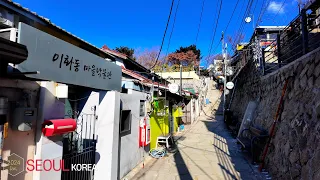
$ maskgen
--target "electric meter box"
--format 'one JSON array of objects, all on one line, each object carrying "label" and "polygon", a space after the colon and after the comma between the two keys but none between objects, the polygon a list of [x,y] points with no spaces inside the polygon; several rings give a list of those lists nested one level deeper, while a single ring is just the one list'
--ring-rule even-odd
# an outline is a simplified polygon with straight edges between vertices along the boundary
[{"label": "electric meter box", "polygon": [[31,126],[32,122],[36,120],[37,116],[37,108],[17,108],[14,110],[13,117],[13,121],[11,127],[14,130],[23,131],[27,131],[31,130]]}]

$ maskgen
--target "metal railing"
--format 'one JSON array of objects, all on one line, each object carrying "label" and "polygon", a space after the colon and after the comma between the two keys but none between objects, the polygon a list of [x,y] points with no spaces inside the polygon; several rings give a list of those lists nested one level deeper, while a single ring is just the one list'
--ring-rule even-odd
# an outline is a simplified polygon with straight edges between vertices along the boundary
[{"label": "metal railing", "polygon": [[77,126],[76,131],[64,135],[63,142],[63,153],[62,160],[63,158],[64,167],[66,171],[62,171],[61,176],[61,180],[94,180],[94,167],[96,163],[96,144],[97,142],[95,130],[96,130],[96,106],[94,106],[90,109],[95,112],[92,114],[87,114],[81,113],[80,115],[78,111],[69,111],[67,117],[71,117],[77,119]]},{"label": "metal railing", "polygon": [[264,66],[264,75],[274,71],[306,54],[312,51],[320,46],[320,17],[314,12],[308,14],[306,10],[302,10],[300,14],[292,21],[289,24],[282,32],[278,34],[276,39],[269,45],[263,49],[263,53],[262,57]]}]

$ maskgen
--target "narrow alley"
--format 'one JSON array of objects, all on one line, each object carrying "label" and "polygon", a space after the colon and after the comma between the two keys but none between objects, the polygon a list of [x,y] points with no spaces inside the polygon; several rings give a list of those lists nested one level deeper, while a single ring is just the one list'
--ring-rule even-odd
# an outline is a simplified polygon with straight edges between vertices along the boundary
[{"label": "narrow alley", "polygon": [[130,180],[184,180],[214,180],[243,179],[247,180],[256,179],[262,179],[254,168],[246,159],[237,146],[236,139],[234,139],[226,128],[223,121],[222,110],[221,92],[215,88],[215,84],[210,81],[208,95],[210,102],[205,108],[197,122],[190,127],[181,138],[177,139],[177,144],[178,148],[177,152],[161,159],[155,160],[146,165],[146,167],[138,172],[133,178],[127,178]]},{"label": "narrow alley", "polygon": [[[0,0],[0,180],[272,180],[320,180],[320,0],[267,1],[263,0],[228,1],[218,0],[182,1],[178,0],[148,1],[77,1],[68,3],[40,2],[21,0]],[[86,11],[86,16],[81,15],[81,11]]]}]

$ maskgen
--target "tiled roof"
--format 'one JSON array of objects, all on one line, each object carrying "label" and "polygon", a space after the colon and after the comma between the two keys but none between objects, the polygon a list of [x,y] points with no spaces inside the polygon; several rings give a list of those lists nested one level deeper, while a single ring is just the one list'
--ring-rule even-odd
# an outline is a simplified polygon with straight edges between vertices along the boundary
[{"label": "tiled roof", "polygon": [[42,20],[49,25],[53,26],[53,27],[58,29],[71,36],[87,44],[104,53],[109,55],[108,53],[99,48],[84,40],[79,37],[76,36],[72,34],[66,30],[56,25],[50,21],[50,19],[44,17],[39,15],[35,12],[29,10],[29,9],[22,6],[18,3],[16,3],[11,0],[2,0],[6,2],[7,2],[12,5],[20,9],[25,11],[26,12],[31,14]]},{"label": "tiled roof", "polygon": [[139,80],[143,82],[151,82],[151,80],[150,80],[147,78],[146,78],[143,76],[130,70],[123,67],[122,66],[122,71],[123,73]]},{"label": "tiled roof", "polygon": [[127,56],[127,55],[121,53],[116,51],[109,48],[108,46],[104,45],[101,49],[104,51],[116,56],[120,56],[119,57],[124,59],[128,59]]},{"label": "tiled roof", "polygon": [[107,46],[105,45],[100,49],[112,55],[123,59],[143,69],[144,71],[149,72],[151,71],[137,62],[129,58],[128,57],[128,56],[124,54],[114,50],[111,49]]}]

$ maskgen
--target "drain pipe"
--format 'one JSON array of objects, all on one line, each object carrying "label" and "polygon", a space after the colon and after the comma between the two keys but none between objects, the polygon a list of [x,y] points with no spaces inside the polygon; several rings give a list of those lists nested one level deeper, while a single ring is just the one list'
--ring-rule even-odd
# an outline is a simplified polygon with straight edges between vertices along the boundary
[{"label": "drain pipe", "polygon": [[228,106],[228,110],[230,110],[231,106],[234,96],[234,94],[235,92],[238,79],[236,79],[235,85],[233,89],[233,90],[230,101]]}]

